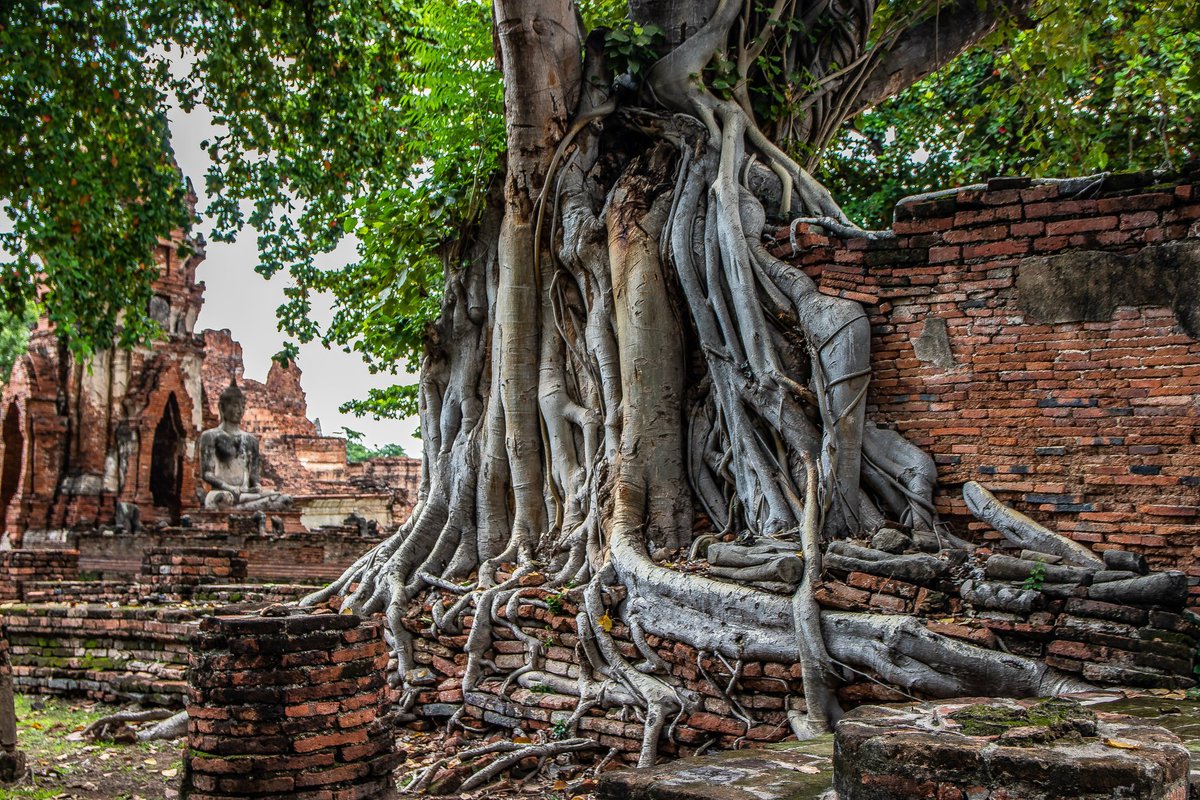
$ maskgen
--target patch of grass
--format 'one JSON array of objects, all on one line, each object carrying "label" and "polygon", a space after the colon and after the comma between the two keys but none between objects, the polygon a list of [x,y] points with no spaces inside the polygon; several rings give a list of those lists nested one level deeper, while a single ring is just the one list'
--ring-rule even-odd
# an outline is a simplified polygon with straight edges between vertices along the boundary
[{"label": "patch of grass", "polygon": [[67,735],[83,728],[107,714],[108,710],[98,705],[92,706],[56,697],[17,695],[15,699],[19,748],[27,752],[51,757],[68,752],[78,747],[80,743],[65,740]]},{"label": "patch of grass", "polygon": [[46,696],[16,695],[15,700],[19,749],[25,754],[32,773],[23,783],[0,790],[0,798],[10,800],[47,800],[77,796],[78,786],[90,787],[84,796],[126,800],[151,796],[166,783],[174,781],[183,766],[178,744],[155,742],[126,745],[103,741],[69,740],[68,736],[118,709],[107,705]]}]

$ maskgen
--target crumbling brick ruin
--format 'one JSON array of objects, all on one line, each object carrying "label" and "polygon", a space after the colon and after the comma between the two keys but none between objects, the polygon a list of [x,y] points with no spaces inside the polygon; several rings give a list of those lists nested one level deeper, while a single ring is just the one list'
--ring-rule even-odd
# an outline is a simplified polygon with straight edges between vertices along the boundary
[{"label": "crumbling brick ruin", "polygon": [[[150,311],[166,336],[129,352],[111,347],[84,363],[70,354],[44,319],[32,333],[27,351],[0,392],[0,549],[73,547],[80,550],[82,570],[111,577],[135,575],[146,548],[184,546],[198,537],[200,546],[224,545],[251,549],[251,565],[263,564],[262,578],[286,579],[297,573],[316,580],[333,575],[360,551],[363,536],[373,537],[407,515],[415,499],[421,465],[418,459],[393,458],[348,465],[344,438],[322,436],[308,414],[298,367],[273,364],[265,384],[244,379],[241,346],[225,331],[194,331],[204,297],[204,283],[196,281],[196,269],[205,257],[203,240],[176,232],[155,251],[160,270]],[[284,533],[300,536],[322,528],[311,538],[273,548],[266,539],[248,542],[245,537],[280,532],[257,522],[203,511],[196,444],[199,433],[217,422],[217,399],[232,377],[240,381],[248,400],[247,430],[262,441],[264,484],[295,497],[295,512],[280,515]]]},{"label": "crumbling brick ruin", "polygon": [[[1128,550],[1139,573],[1147,568],[1185,571],[1188,581],[1162,576],[1165,592],[1144,603],[1110,602],[1107,585],[1056,587],[1053,566],[1040,578],[1026,578],[1042,595],[1027,611],[997,610],[962,597],[953,581],[907,582],[828,565],[817,599],[825,610],[882,611],[915,620],[932,631],[981,646],[1031,656],[1096,685],[1183,689],[1194,685],[1193,664],[1200,628],[1183,606],[1196,606],[1200,568],[1200,308],[1193,287],[1200,285],[1200,184],[1156,186],[1151,175],[1110,177],[1103,195],[1063,194],[1065,187],[1011,179],[919,199],[897,207],[894,238],[875,241],[833,239],[802,226],[780,230],[774,252],[792,259],[817,281],[822,292],[864,302],[873,327],[870,417],[888,421],[937,460],[939,474],[938,513],[957,532],[1000,549],[1004,543],[969,514],[960,495],[964,483],[977,480],[1043,524],[1101,551]],[[530,640],[543,644],[539,678],[532,672],[505,688],[503,674],[464,697],[459,684],[467,660],[460,645],[468,634],[431,636],[425,608],[404,620],[416,640],[416,661],[429,671],[417,700],[419,713],[437,717],[464,705],[469,717],[525,730],[553,728],[569,719],[577,703],[563,687],[579,678],[581,651],[575,617],[579,592],[547,592],[531,585],[505,625],[493,626],[494,648],[487,655],[502,672],[524,665]],[[701,697],[699,709],[676,720],[674,741],[660,743],[661,751],[687,753],[707,741],[727,747],[788,737],[787,711],[803,707],[800,667],[729,661],[656,636],[645,637],[672,676]],[[578,731],[637,760],[642,724],[593,709],[578,721]],[[837,691],[844,704],[905,701],[906,696],[866,677]],[[642,658],[620,623],[611,630],[628,659]],[[615,620],[621,592],[605,597]],[[998,551],[988,573],[1008,566]]]},{"label": "crumbling brick ruin", "polygon": [[[955,532],[983,543],[978,567],[991,578],[1005,574],[1005,543],[972,518],[960,497],[963,484],[975,480],[1046,526],[1108,554],[1104,577],[1074,585],[1049,564],[1041,575],[1022,576],[1033,590],[1028,608],[1000,610],[969,596],[961,574],[905,582],[830,562],[816,595],[823,609],[886,610],[906,624],[981,646],[1031,656],[1095,685],[1189,688],[1200,626],[1188,612],[1200,593],[1200,369],[1200,186],[1195,175],[1179,185],[1157,185],[1152,176],[1117,176],[1099,194],[1090,185],[1039,185],[1011,179],[912,200],[897,207],[894,239],[838,240],[801,225],[779,231],[773,248],[814,277],[823,292],[864,302],[874,330],[871,418],[887,420],[936,459],[939,472],[938,512]],[[342,535],[273,538],[258,531],[254,519],[232,515],[221,532],[192,530],[189,546],[226,548],[195,559],[229,575],[191,573],[175,527],[144,534],[148,569],[112,535],[79,562],[109,565],[124,581],[42,579],[30,574],[9,582],[5,611],[16,683],[24,691],[71,692],[181,704],[187,639],[209,613],[239,613],[300,596],[304,586],[256,586],[279,560],[300,565],[276,578],[297,583],[323,579],[375,540]],[[414,608],[403,623],[415,638],[414,713],[438,720],[456,713],[529,732],[564,728],[578,705],[565,689],[576,684],[586,648],[575,625],[579,590],[548,591],[530,574],[485,658],[499,670],[464,696],[461,684],[469,626],[454,634],[431,632],[432,605]],[[727,747],[783,739],[790,733],[786,714],[803,708],[800,667],[725,659],[650,635],[646,643],[699,704],[676,720],[663,752],[689,753],[708,742]],[[321,487],[324,446],[298,404],[280,409],[273,424],[247,416],[247,427],[259,425],[278,480]],[[575,720],[579,732],[636,760],[642,724],[594,707]],[[1183,571],[1189,578],[1161,575],[1163,592],[1133,602],[1113,588],[1150,568]],[[261,385],[245,382],[252,410],[268,395],[295,398],[297,375],[279,368]],[[845,705],[906,698],[866,676],[838,689]],[[28,513],[40,495],[21,482],[19,492],[5,488],[10,515]],[[226,334],[212,333],[206,350],[240,362],[240,352]],[[536,669],[504,684],[507,670],[524,665],[532,641],[543,650]],[[18,408],[17,440],[52,418]],[[628,658],[638,657],[630,632],[618,620],[611,631]],[[193,406],[202,422],[213,414],[210,387]],[[154,603],[184,591],[197,603],[187,608]],[[621,589],[603,598],[616,620]],[[297,463],[316,477],[294,477]],[[69,562],[47,558],[47,572]],[[24,480],[36,458],[14,473]],[[245,552],[247,578],[236,567]],[[682,568],[706,570],[701,559]]]},{"label": "crumbling brick ruin", "polygon": [[960,490],[967,481],[980,481],[1006,502],[1050,528],[1099,550],[1118,548],[1143,552],[1155,568],[1185,570],[1193,579],[1193,594],[1200,592],[1200,400],[1200,192],[1195,175],[1180,185],[1158,185],[1151,173],[1107,177],[1102,195],[1081,186],[1033,185],[1026,179],[997,179],[982,187],[945,192],[897,206],[894,239],[845,241],[807,232],[782,230],[774,251],[802,266],[825,293],[864,302],[873,330],[869,417],[886,421],[935,458],[938,466],[938,513],[961,533],[984,528],[967,512]]}]

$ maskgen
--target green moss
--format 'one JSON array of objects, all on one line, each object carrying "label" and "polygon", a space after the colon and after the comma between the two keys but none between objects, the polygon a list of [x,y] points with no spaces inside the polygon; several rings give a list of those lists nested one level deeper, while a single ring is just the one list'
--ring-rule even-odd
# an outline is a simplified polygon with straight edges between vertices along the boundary
[{"label": "green moss", "polygon": [[996,704],[975,704],[962,709],[949,716],[961,726],[963,734],[974,736],[998,736],[1015,728],[1042,728],[1047,733],[1041,739],[1045,741],[1052,741],[1074,733],[1083,736],[1095,735],[1096,716],[1076,701],[1063,698],[1050,698],[1027,708]]},{"label": "green moss", "polygon": [[1013,708],[1006,706],[983,704],[975,704],[962,709],[949,716],[960,725],[964,734],[971,736],[997,736],[1013,728],[1026,726],[1030,724],[1028,712],[1024,709]]}]

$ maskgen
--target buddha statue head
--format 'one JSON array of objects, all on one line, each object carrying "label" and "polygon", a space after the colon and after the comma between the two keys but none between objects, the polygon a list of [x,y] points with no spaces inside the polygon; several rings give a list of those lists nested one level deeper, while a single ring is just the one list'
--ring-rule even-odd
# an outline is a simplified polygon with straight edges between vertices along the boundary
[{"label": "buddha statue head", "polygon": [[219,406],[221,421],[236,426],[240,425],[244,415],[246,402],[244,394],[237,385],[235,379],[231,379],[229,386],[224,389],[219,398]]}]

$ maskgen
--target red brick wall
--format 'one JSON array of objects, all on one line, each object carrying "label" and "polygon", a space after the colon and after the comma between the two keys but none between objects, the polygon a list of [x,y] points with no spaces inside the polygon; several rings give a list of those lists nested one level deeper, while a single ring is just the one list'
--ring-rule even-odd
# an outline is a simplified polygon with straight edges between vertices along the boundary
[{"label": "red brick wall", "polygon": [[[825,293],[862,301],[873,323],[873,377],[868,417],[882,425],[892,425],[936,458],[940,479],[939,512],[959,530],[975,527],[960,496],[961,484],[975,479],[1043,524],[1100,549],[1110,546],[1146,552],[1154,566],[1185,569],[1195,578],[1200,570],[1200,341],[1183,330],[1165,289],[1162,303],[1118,307],[1098,320],[1046,324],[1024,311],[1017,282],[1032,257],[1075,251],[1096,251],[1137,256],[1129,268],[1142,269],[1150,247],[1173,241],[1200,242],[1200,184],[1151,186],[1136,176],[1120,176],[1090,198],[1062,197],[1064,187],[1006,180],[899,205],[896,211],[895,238],[878,241],[829,239],[800,226],[793,246],[785,229],[773,251],[803,266]],[[944,367],[919,360],[912,344],[932,317],[944,321],[954,364]]]},{"label": "red brick wall", "polygon": [[182,795],[197,800],[230,800],[241,797],[336,798],[392,797],[395,781],[391,772],[406,756],[396,749],[391,708],[396,693],[386,683],[388,659],[382,623],[346,615],[325,614],[286,617],[208,617],[193,640],[188,695],[188,740]]}]

